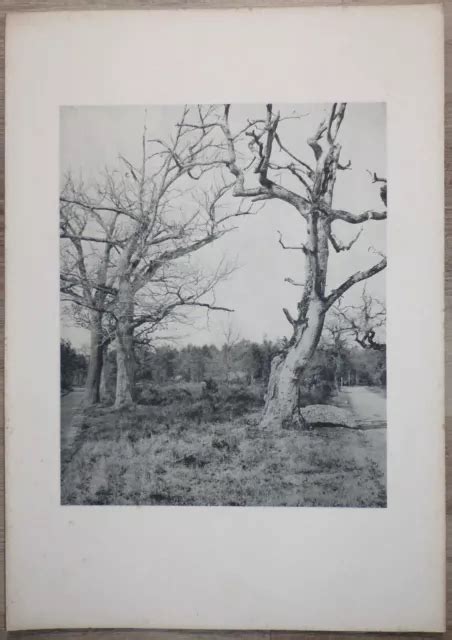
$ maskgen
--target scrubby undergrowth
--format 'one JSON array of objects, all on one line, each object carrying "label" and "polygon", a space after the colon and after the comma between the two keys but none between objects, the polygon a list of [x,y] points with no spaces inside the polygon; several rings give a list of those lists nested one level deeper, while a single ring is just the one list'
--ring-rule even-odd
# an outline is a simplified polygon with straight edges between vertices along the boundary
[{"label": "scrubby undergrowth", "polygon": [[[70,450],[62,454],[62,504],[129,505],[332,506],[367,507],[381,507],[386,505],[385,478],[385,429],[362,432],[335,427],[321,427],[303,431],[288,430],[262,431],[258,427],[262,398],[259,388],[247,388],[242,391],[227,389],[214,393],[201,394],[181,392],[178,398],[160,389],[160,399],[143,399],[150,404],[136,406],[132,409],[116,411],[108,407],[97,407],[85,412],[78,434]],[[164,400],[171,396],[171,403]]]}]

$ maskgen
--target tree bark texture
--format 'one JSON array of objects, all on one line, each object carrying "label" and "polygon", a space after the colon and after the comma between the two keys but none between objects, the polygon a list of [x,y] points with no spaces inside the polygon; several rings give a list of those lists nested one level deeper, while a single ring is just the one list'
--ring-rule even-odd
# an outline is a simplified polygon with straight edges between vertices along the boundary
[{"label": "tree bark texture", "polygon": [[133,325],[134,299],[133,291],[128,280],[127,276],[121,278],[118,290],[118,315],[117,320],[116,343],[117,374],[116,385],[115,408],[120,408],[133,404],[134,400],[135,364],[135,360],[133,342],[133,334],[134,330]]}]

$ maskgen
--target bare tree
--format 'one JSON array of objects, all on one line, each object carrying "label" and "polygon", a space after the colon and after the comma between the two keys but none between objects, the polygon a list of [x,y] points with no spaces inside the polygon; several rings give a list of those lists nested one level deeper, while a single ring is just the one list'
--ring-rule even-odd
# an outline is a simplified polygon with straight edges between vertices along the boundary
[{"label": "bare tree", "polygon": [[[112,339],[104,320],[104,312],[112,293],[111,287],[108,283],[108,273],[112,248],[115,246],[115,227],[117,220],[116,214],[108,221],[99,218],[103,235],[89,236],[89,213],[83,209],[76,209],[72,204],[62,203],[60,210],[60,236],[62,240],[61,249],[60,278],[61,303],[70,303],[71,314],[78,324],[90,331],[90,344],[89,361],[83,403],[89,405],[99,402],[101,377],[105,348]],[[93,243],[100,243],[101,250],[93,253],[90,249]],[[63,194],[73,189],[73,185],[68,181],[63,190]]]},{"label": "bare tree", "polygon": [[[137,164],[120,155],[118,169],[109,172],[92,189],[76,188],[72,180],[60,199],[62,208],[70,206],[70,213],[89,219],[89,234],[85,225],[70,229],[71,240],[81,256],[80,246],[85,241],[99,257],[93,246],[98,242],[108,247],[107,282],[95,286],[105,294],[101,301],[102,311],[114,317],[117,361],[116,408],[132,403],[134,399],[134,333],[137,327],[147,325],[149,332],[181,306],[199,306],[209,310],[229,310],[215,304],[211,297],[215,284],[229,273],[230,267],[215,272],[213,280],[190,276],[184,271],[171,267],[234,229],[225,223],[232,218],[253,213],[252,206],[235,208],[224,213],[222,200],[234,184],[224,179],[224,163],[218,159],[218,145],[207,122],[214,108],[201,109],[185,107],[171,140],[148,139],[146,126],[142,134],[140,160]],[[194,126],[184,127],[188,116],[194,120]],[[86,308],[92,304],[87,296],[82,300]],[[207,181],[204,177],[210,172],[216,174]],[[90,231],[93,224],[101,238]]]},{"label": "bare tree", "polygon": [[334,315],[338,321],[341,333],[347,333],[352,336],[356,343],[364,349],[386,352],[386,344],[382,335],[378,337],[378,332],[383,333],[386,323],[386,308],[383,303],[369,294],[365,285],[362,290],[361,297],[359,304],[353,305],[344,305],[340,299],[333,309]]},{"label": "bare tree", "polygon": [[232,352],[235,346],[240,342],[241,338],[239,331],[235,329],[234,325],[231,318],[229,317],[228,321],[223,327],[222,331],[224,339],[223,348],[222,346],[224,364],[226,375],[226,379],[229,380],[231,368],[231,362]]},{"label": "bare tree", "polygon": [[[281,116],[267,103],[264,118],[250,121],[242,131],[233,134],[230,123],[230,105],[225,105],[222,113],[215,112],[209,123],[210,128],[221,131],[224,148],[223,161],[234,178],[233,195],[253,201],[270,201],[278,199],[292,206],[297,211],[306,228],[304,241],[288,245],[280,235],[279,241],[282,249],[299,252],[304,258],[304,277],[301,283],[288,279],[295,286],[299,286],[301,294],[294,317],[287,308],[283,311],[293,331],[286,349],[273,359],[262,425],[299,423],[298,384],[319,342],[327,311],[354,285],[375,275],[386,267],[386,260],[384,256],[370,268],[354,273],[335,289],[327,292],[327,274],[331,247],[337,253],[349,251],[359,237],[360,233],[348,244],[342,243],[333,232],[333,222],[340,221],[353,225],[366,223],[371,220],[385,220],[387,211],[367,210],[356,214],[350,211],[333,208],[333,196],[338,171],[350,169],[351,163],[341,164],[341,147],[338,136],[346,111],[346,103],[332,105],[327,117],[307,143],[311,149],[314,163],[307,163],[291,151],[280,134]],[[248,136],[251,161],[244,159],[242,136]],[[257,179],[257,185],[246,186],[250,167]],[[381,182],[386,186],[386,179],[374,177],[374,182]],[[286,184],[298,184],[294,189],[281,183],[287,177]],[[386,206],[386,187],[381,199]]]}]

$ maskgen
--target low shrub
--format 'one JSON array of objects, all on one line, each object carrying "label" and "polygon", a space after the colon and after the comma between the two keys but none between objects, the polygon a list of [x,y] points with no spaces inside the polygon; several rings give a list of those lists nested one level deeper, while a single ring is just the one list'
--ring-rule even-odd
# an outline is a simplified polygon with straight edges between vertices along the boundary
[{"label": "low shrub", "polygon": [[170,405],[174,403],[186,403],[191,401],[193,396],[190,390],[180,385],[167,386],[158,388],[154,386],[142,387],[137,394],[137,403],[144,405],[155,406]]},{"label": "low shrub", "polygon": [[212,439],[212,447],[222,452],[227,453],[239,453],[239,437],[229,434],[225,434],[227,435],[215,436]]},{"label": "low shrub", "polygon": [[256,409],[262,406],[263,402],[263,390],[258,387],[249,387],[242,385],[234,385],[236,386],[224,388],[224,395],[222,405],[222,409],[225,415],[229,415],[229,417],[238,417]]},{"label": "low shrub", "polygon": [[327,404],[330,399],[334,389],[332,384],[326,381],[323,381],[308,387],[301,385],[299,392],[299,403],[302,407],[314,404]]},{"label": "low shrub", "polygon": [[146,387],[139,390],[137,394],[137,400],[138,404],[145,405],[158,406],[163,404],[164,399],[162,393],[157,389],[153,387]]},{"label": "low shrub", "polygon": [[202,399],[192,402],[186,407],[180,407],[180,416],[198,423],[206,421],[212,421],[215,419],[216,411],[216,405],[210,398],[204,397]]},{"label": "low shrub", "polygon": [[213,378],[209,378],[204,381],[204,385],[202,388],[202,394],[215,393],[218,391],[218,384]]}]

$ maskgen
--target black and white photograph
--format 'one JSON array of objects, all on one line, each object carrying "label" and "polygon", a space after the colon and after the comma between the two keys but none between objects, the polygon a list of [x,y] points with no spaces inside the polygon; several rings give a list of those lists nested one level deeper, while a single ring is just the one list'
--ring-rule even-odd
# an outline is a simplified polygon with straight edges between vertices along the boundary
[{"label": "black and white photograph", "polygon": [[61,505],[117,505],[383,508],[387,506],[386,458],[386,227],[387,211],[386,104],[384,103],[142,105],[132,106],[66,106],[60,108],[60,162],[59,233],[60,239]]}]

